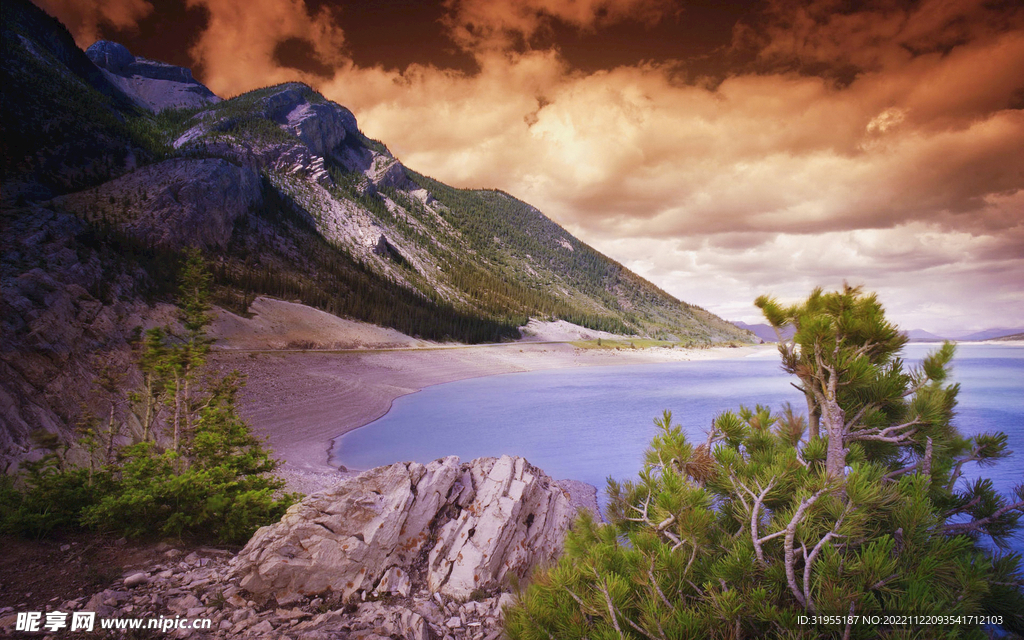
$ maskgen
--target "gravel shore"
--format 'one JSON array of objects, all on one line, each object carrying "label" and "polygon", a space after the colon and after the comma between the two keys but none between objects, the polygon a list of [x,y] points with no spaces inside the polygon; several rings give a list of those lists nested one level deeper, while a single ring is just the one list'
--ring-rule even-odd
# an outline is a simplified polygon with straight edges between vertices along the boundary
[{"label": "gravel shore", "polygon": [[[265,437],[276,456],[284,462],[279,472],[288,482],[289,490],[310,493],[334,484],[355,471],[342,471],[328,464],[329,449],[334,438],[373,421],[387,413],[395,399],[428,386],[470,378],[516,372],[589,366],[622,365],[740,357],[774,350],[773,345],[701,349],[661,348],[633,349],[582,349],[567,343],[546,343],[547,339],[567,339],[566,323],[551,323],[549,337],[542,326],[532,322],[532,341],[482,346],[437,345],[410,338],[387,329],[340,319],[301,305],[260,298],[253,306],[254,318],[246,319],[221,311],[211,333],[219,340],[210,361],[220,370],[237,369],[248,377],[240,399],[240,411],[257,433]],[[588,338],[587,331],[578,329],[574,338]]]}]

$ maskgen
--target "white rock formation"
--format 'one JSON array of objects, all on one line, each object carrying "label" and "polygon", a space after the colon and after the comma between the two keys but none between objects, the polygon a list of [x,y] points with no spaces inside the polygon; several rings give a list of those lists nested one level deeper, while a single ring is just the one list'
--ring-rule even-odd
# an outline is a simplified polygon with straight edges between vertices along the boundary
[{"label": "white rock formation", "polygon": [[569,497],[539,470],[533,467],[523,458],[503,456],[499,459],[487,458],[475,460],[463,476],[462,483],[475,489],[475,495],[467,504],[465,492],[456,503],[464,507],[459,515],[442,526],[437,536],[438,542],[430,552],[427,580],[430,589],[455,598],[467,598],[477,588],[489,588],[505,583],[508,576],[525,577],[538,562],[552,560],[560,550],[564,534],[576,511],[569,505]]},{"label": "white rock formation", "polygon": [[576,512],[567,494],[547,476],[521,458],[482,458],[463,464],[455,457],[442,458],[428,464],[400,463],[371,470],[328,491],[314,494],[291,508],[277,525],[261,528],[233,561],[233,573],[242,588],[262,599],[274,598],[282,604],[296,601],[308,595],[335,592],[347,599],[359,592],[401,592],[411,574],[413,582],[425,581],[431,591],[456,599],[467,599],[476,589],[497,590],[513,576],[524,579],[536,565],[555,559]]}]

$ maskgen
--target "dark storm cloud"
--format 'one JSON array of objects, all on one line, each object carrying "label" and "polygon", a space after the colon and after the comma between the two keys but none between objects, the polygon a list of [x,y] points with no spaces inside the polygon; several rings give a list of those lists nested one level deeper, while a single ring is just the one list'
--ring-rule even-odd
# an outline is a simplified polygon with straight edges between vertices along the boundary
[{"label": "dark storm cloud", "polygon": [[130,29],[154,10],[152,4],[145,0],[37,0],[37,4],[49,13],[59,18],[76,38],[76,42],[83,48],[87,47],[98,38],[99,31],[102,26],[124,29]]}]

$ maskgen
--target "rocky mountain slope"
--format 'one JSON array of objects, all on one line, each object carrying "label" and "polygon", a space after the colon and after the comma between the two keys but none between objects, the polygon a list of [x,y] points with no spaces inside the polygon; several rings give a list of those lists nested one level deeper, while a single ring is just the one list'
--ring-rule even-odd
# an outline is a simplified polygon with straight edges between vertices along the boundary
[{"label": "rocky mountain slope", "polygon": [[0,189],[0,330],[0,445],[25,447],[30,431],[72,424],[98,367],[113,366],[130,373],[128,345],[136,327],[167,321],[152,306],[171,297],[182,247],[201,246],[213,266],[218,304],[242,314],[259,294],[295,301],[341,316],[386,326],[423,339],[475,342],[517,338],[529,318],[560,319],[595,329],[699,343],[728,340],[752,342],[753,336],[701,309],[681,302],[579,241],[533,207],[501,191],[454,189],[404,166],[385,146],[361,134],[353,114],[302,84],[280,84],[222,101],[195,80],[188,70],[138,58],[116,43],[98,42],[83,53],[62,25],[25,0],[2,3],[2,116],[3,174]]},{"label": "rocky mountain slope", "polygon": [[[282,272],[280,260],[293,263],[292,275],[316,278],[318,264],[295,264],[293,249],[307,255],[310,241],[320,243],[328,261],[364,269],[396,284],[442,316],[442,307],[507,324],[534,316],[551,316],[621,333],[674,335],[681,339],[713,340],[750,338],[709,313],[674,299],[573,237],[534,208],[500,191],[454,189],[405,167],[383,145],[362,135],[352,113],[299,83],[268,87],[223,102],[193,79],[189,70],[133,57],[121,44],[100,41],[83,54],[57,23],[22,0],[5,4],[4,132],[30,138],[5,149],[5,204],[37,204],[107,226],[134,239],[172,249],[192,244],[229,251],[225,278],[238,287],[287,289],[317,306],[338,306],[338,289],[325,282],[303,292]],[[67,154],[60,137],[79,137],[78,127],[93,120],[121,151],[117,153],[95,138],[87,146],[107,161]],[[73,104],[49,106],[41,86],[54,86]],[[62,163],[42,166],[34,160],[41,154]],[[254,274],[271,270],[273,284]],[[58,134],[56,143],[32,130]],[[451,337],[460,338],[458,327],[446,327]],[[359,317],[352,309],[335,309]]]}]

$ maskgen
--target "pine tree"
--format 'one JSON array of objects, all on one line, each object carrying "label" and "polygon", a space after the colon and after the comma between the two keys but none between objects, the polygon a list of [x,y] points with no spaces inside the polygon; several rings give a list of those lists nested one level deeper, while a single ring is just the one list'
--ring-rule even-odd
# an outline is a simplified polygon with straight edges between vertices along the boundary
[{"label": "pine tree", "polygon": [[155,436],[153,428],[160,416],[161,400],[166,390],[168,372],[170,367],[166,344],[166,331],[161,328],[154,328],[145,332],[144,336],[138,343],[139,352],[137,358],[138,365],[143,377],[142,389],[129,392],[129,398],[133,412],[142,429],[140,436],[141,441],[146,442]]},{"label": "pine tree", "polygon": [[193,387],[198,373],[204,364],[212,341],[206,336],[205,331],[212,319],[210,312],[210,284],[212,277],[207,269],[201,253],[197,248],[191,248],[185,252],[185,261],[181,271],[177,302],[179,310],[178,315],[184,331],[176,344],[167,349],[168,358],[163,366],[170,372],[173,388],[170,398],[173,404],[173,451],[180,452],[183,439],[190,438],[194,428],[194,416],[195,412]]},{"label": "pine tree", "polygon": [[[906,374],[896,355],[908,341],[884,316],[884,312],[876,297],[861,295],[860,288],[847,286],[841,291],[826,294],[817,288],[803,304],[783,308],[771,297],[761,296],[755,302],[776,331],[784,370],[797,376],[808,403],[811,437],[818,437],[820,419],[828,439],[827,472],[836,478],[842,474],[850,442],[870,442],[893,445],[889,450],[894,452],[899,446],[927,441],[921,435],[947,425],[952,407],[947,398],[936,394],[920,394],[917,405],[905,405],[903,398],[916,393],[934,381],[942,382],[945,368],[954,353],[951,344],[929,357],[922,371],[914,375]],[[795,329],[788,341],[782,337],[786,327]],[[893,413],[903,411],[902,420],[893,422]]]},{"label": "pine tree", "polygon": [[[1005,436],[996,433],[963,438],[950,423],[958,386],[944,384],[954,349],[948,344],[927,359],[921,369],[907,371],[892,347],[903,342],[874,298],[849,287],[834,293],[815,291],[806,303],[777,314],[778,304],[761,300],[771,323],[781,327],[787,317],[797,325],[797,337],[781,347],[784,368],[794,373],[821,409],[823,433],[813,434],[805,418],[786,406],[779,414],[761,406],[720,413],[703,443],[690,443],[668,413],[662,417],[637,481],[609,482],[608,526],[581,517],[558,565],[537,576],[508,617],[505,629],[512,639],[555,638],[842,638],[987,637],[977,619],[936,626],[860,623],[844,618],[816,625],[799,623],[802,615],[870,616],[888,613],[952,616],[999,615],[1004,630],[1024,631],[1024,597],[1020,555],[993,553],[981,544],[986,537],[1001,545],[1015,530],[1024,505],[1024,485],[1017,487],[1012,501],[996,495],[989,481],[963,483],[960,472],[968,461],[991,463],[1006,455]],[[829,445],[833,437],[842,443],[841,451]]]}]

